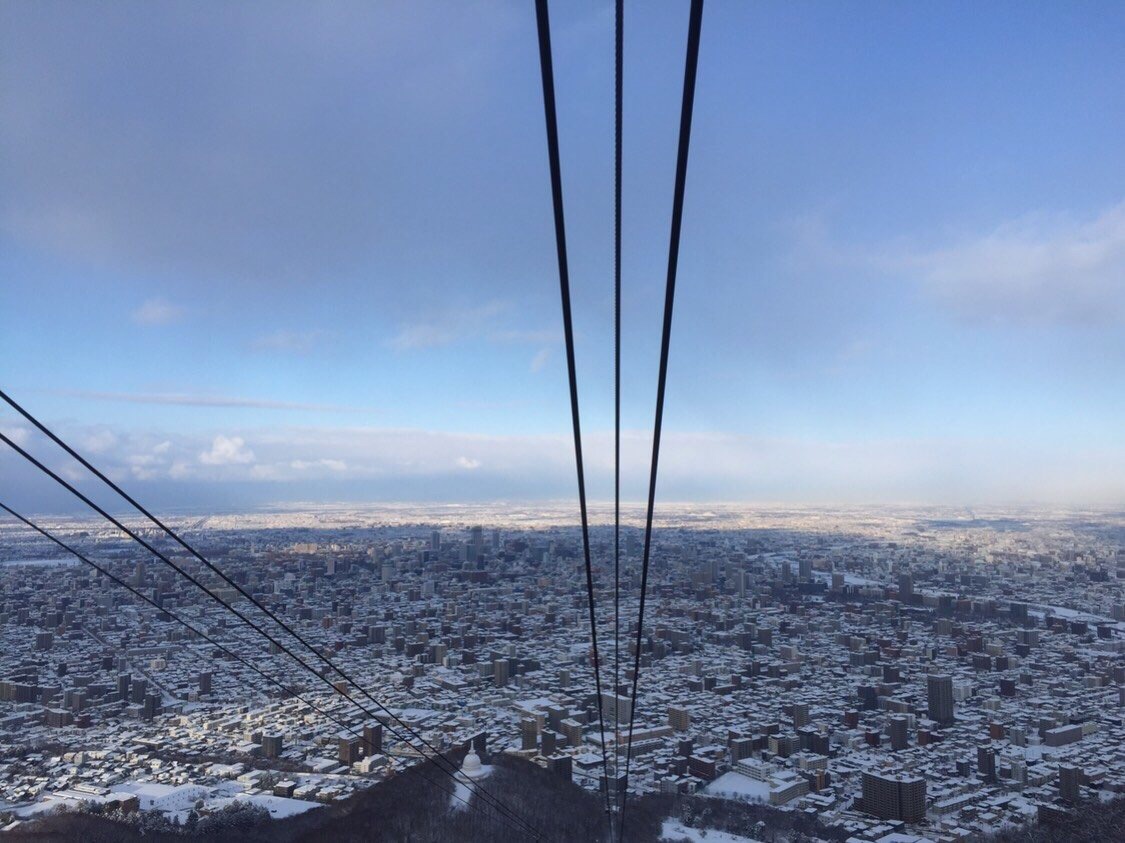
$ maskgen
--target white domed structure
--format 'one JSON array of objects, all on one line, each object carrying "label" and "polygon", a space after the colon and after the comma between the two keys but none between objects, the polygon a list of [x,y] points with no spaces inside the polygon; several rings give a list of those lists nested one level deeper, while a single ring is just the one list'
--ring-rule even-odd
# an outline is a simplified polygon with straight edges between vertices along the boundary
[{"label": "white domed structure", "polygon": [[479,755],[474,751],[471,750],[465,757],[460,772],[464,775],[472,779],[482,778],[486,772],[483,768]]}]

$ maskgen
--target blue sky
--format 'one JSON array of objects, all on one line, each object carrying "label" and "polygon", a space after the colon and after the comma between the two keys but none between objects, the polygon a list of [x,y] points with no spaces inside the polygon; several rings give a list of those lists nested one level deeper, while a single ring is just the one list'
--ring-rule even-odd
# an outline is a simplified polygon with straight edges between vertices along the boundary
[{"label": "blue sky", "polygon": [[[567,498],[575,489],[532,2],[511,3],[59,3],[15,1],[0,7],[0,381],[8,391],[161,506],[251,505],[277,500]],[[1125,496],[1125,49],[1125,7],[1115,3],[710,3],[705,14],[669,382],[661,498],[683,500],[1121,503]],[[594,499],[612,495],[612,3],[556,3],[552,13],[583,414]],[[687,3],[627,3],[624,267],[625,497],[642,498],[654,393]],[[3,496],[53,506],[49,491],[0,455]],[[66,464],[5,413],[0,423],[59,466]]]}]

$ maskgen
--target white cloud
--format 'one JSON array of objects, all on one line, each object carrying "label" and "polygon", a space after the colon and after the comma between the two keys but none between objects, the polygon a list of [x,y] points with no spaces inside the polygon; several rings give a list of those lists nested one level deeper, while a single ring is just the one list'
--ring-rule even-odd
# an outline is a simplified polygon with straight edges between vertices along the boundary
[{"label": "white cloud", "polygon": [[85,437],[82,444],[85,451],[94,454],[99,454],[108,451],[117,444],[117,438],[112,431],[105,429],[101,429],[91,433]]},{"label": "white cloud", "polygon": [[549,348],[543,348],[532,359],[530,365],[531,372],[536,373],[542,370],[550,360],[552,350]]},{"label": "white cloud", "polygon": [[917,273],[928,293],[961,316],[974,320],[1071,324],[1076,325],[1119,324],[1125,320],[1125,201],[1084,220],[1065,214],[1031,214],[1003,223],[984,235],[966,237],[943,248],[889,256],[890,268]]},{"label": "white cloud", "polygon": [[402,326],[399,331],[389,342],[390,347],[398,351],[403,351],[437,347],[450,344],[458,339],[460,335],[458,328],[451,324],[442,324],[434,322],[421,322]]},{"label": "white cloud", "polygon": [[346,413],[369,411],[364,408],[325,404],[283,401],[238,396],[206,395],[175,393],[132,393],[71,390],[61,393],[70,396],[91,400],[130,403],[212,408],[238,408]]},{"label": "white cloud", "polygon": [[511,306],[507,302],[495,301],[478,306],[458,309],[446,308],[430,313],[418,320],[403,324],[396,335],[387,344],[396,351],[405,351],[445,346],[468,338],[482,336],[491,330],[492,323]]},{"label": "white cloud", "polygon": [[279,481],[287,479],[281,466],[274,465],[256,464],[251,467],[248,474],[251,479],[265,481]]},{"label": "white cloud", "polygon": [[791,246],[785,265],[794,273],[815,277],[829,267],[865,277],[872,271],[916,285],[925,297],[967,322],[1033,325],[1065,325],[1084,328],[1119,327],[1125,323],[1125,200],[1084,217],[1071,213],[1038,211],[1000,222],[984,229],[942,239],[907,237],[876,245],[844,241],[835,236],[824,209],[789,221],[783,227]]},{"label": "white cloud", "polygon": [[539,330],[505,330],[495,331],[488,334],[488,339],[493,342],[502,343],[553,344],[562,342],[564,333],[559,329],[541,329]]},{"label": "white cloud", "polygon": [[172,446],[170,441],[165,440],[149,446],[147,441],[138,443],[142,449],[136,452],[128,453],[123,460],[134,477],[141,480],[151,480],[171,473],[167,466],[169,452]]},{"label": "white cloud", "polygon": [[398,333],[386,343],[396,351],[403,351],[437,347],[470,340],[483,341],[496,344],[556,344],[562,341],[561,331],[556,328],[530,329],[497,327],[496,323],[504,319],[510,320],[511,302],[494,301],[478,306],[458,309],[446,308],[430,313],[419,319],[401,324]]},{"label": "white cloud", "polygon": [[316,329],[305,331],[297,331],[279,330],[257,337],[251,344],[252,350],[265,351],[276,351],[300,354],[307,354],[320,345],[328,338],[328,334],[321,330]]},{"label": "white cloud", "polygon": [[303,471],[322,467],[334,472],[343,472],[347,470],[347,463],[343,460],[327,458],[322,458],[315,460],[294,460],[289,463],[290,467],[296,470]]},{"label": "white cloud", "polygon": [[[658,500],[738,500],[824,502],[1000,503],[1053,502],[1065,504],[1118,503],[1125,499],[1125,447],[1113,441],[1047,442],[1013,436],[1003,440],[979,438],[861,438],[833,441],[808,437],[781,438],[704,432],[666,431],[662,446]],[[206,505],[215,491],[197,483],[278,484],[273,499],[308,500],[307,494],[355,499],[356,494],[410,499],[424,489],[450,500],[502,498],[562,498],[574,493],[574,452],[570,433],[491,436],[421,430],[354,427],[304,428],[275,426],[203,435],[117,430],[118,443],[95,461],[110,475],[164,486],[165,500],[195,495],[193,504]],[[587,484],[591,500],[605,500],[613,488],[613,431],[592,429],[584,437]],[[651,448],[649,431],[625,430],[622,437],[623,499],[644,499]],[[94,429],[57,426],[67,440],[80,441]],[[0,478],[19,460],[7,449],[0,449]]]},{"label": "white cloud", "polygon": [[254,452],[245,447],[244,439],[237,436],[229,437],[222,435],[216,435],[213,440],[210,450],[200,453],[199,458],[200,462],[207,465],[239,465],[254,462]]},{"label": "white cloud", "polygon": [[131,312],[132,321],[142,326],[155,326],[167,324],[177,320],[183,315],[183,309],[159,298],[153,298],[146,301]]},{"label": "white cloud", "polygon": [[28,429],[24,427],[6,427],[0,426],[0,433],[2,433],[22,447],[26,445],[29,439],[30,433]]},{"label": "white cloud", "polygon": [[85,468],[72,463],[67,463],[56,469],[56,472],[73,484],[77,485],[89,480],[89,475]]}]

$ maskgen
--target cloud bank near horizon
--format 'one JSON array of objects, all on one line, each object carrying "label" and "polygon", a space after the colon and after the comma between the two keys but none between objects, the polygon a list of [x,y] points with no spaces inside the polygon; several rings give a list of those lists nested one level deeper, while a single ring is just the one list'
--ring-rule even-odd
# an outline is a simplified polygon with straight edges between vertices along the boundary
[{"label": "cloud bank near horizon", "polygon": [[[114,431],[101,427],[62,425],[58,432],[123,486],[141,488],[167,505],[207,507],[210,499],[223,506],[314,500],[428,501],[560,500],[576,494],[571,438],[564,435],[488,436],[421,430],[360,427],[243,429],[194,434],[147,431]],[[707,432],[670,432],[663,440],[658,497],[665,500],[764,501],[815,503],[1023,503],[1116,504],[1125,501],[1125,448],[1110,452],[1080,446],[1046,453],[1040,446],[1010,441],[950,439],[879,439],[848,441],[760,437]],[[69,508],[64,493],[53,490],[49,479],[37,477],[13,451],[0,452],[0,487],[6,500],[31,500],[39,509]],[[622,448],[623,498],[636,501],[644,498],[651,441],[644,431],[624,431]],[[585,437],[588,487],[591,500],[612,497],[612,431],[597,430]],[[5,432],[72,479],[82,477],[69,460],[21,424],[7,424]]]}]

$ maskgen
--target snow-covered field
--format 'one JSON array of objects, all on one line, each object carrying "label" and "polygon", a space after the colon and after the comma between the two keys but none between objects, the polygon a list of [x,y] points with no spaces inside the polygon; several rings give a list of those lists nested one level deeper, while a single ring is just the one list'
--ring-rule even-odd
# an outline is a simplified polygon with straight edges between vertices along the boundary
[{"label": "snow-covered field", "polygon": [[734,796],[769,803],[770,789],[768,784],[737,772],[731,771],[721,776],[705,788],[705,792],[709,795]]},{"label": "snow-covered field", "polygon": [[320,807],[318,803],[302,800],[263,794],[239,794],[236,799],[240,801],[245,801],[266,809],[270,812],[271,818],[276,819],[292,816]]},{"label": "snow-covered field", "polygon": [[685,839],[698,843],[759,843],[755,839],[713,829],[695,829],[684,825],[676,820],[668,819],[663,822],[661,834],[661,840],[670,841],[679,841]]}]

